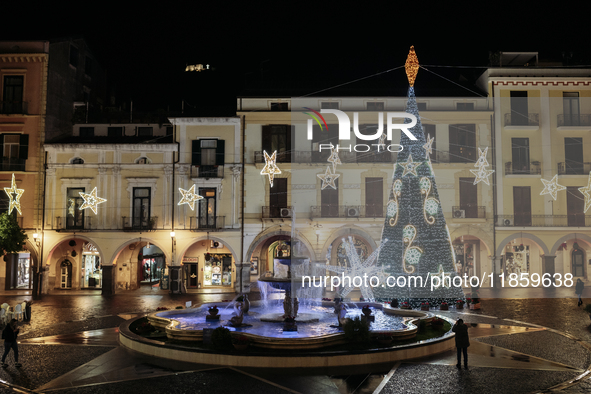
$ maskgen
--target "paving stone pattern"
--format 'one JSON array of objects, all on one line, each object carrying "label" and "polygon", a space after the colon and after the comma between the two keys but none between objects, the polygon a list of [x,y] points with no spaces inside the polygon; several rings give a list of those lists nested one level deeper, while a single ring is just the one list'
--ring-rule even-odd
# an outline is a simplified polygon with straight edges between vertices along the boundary
[{"label": "paving stone pattern", "polygon": [[583,347],[577,343],[559,334],[547,331],[533,332],[485,337],[475,339],[481,342],[505,348],[537,357],[554,361],[579,368],[584,370],[590,365],[590,356],[588,351]]}]

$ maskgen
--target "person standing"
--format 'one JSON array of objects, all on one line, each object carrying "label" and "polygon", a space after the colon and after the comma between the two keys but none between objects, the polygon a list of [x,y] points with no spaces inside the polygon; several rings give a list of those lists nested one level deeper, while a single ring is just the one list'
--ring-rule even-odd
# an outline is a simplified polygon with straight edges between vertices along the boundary
[{"label": "person standing", "polygon": [[468,332],[468,327],[464,323],[462,319],[458,319],[452,328],[452,330],[455,334],[455,340],[457,351],[457,364],[456,366],[459,370],[461,367],[461,353],[463,353],[464,359],[464,366],[467,371],[468,367],[467,348],[470,346]]},{"label": "person standing", "polygon": [[578,277],[575,289],[575,292],[578,296],[578,307],[580,307],[583,303],[582,299],[582,295],[584,290],[584,282],[579,278]]},{"label": "person standing", "polygon": [[2,367],[9,367],[5,360],[11,349],[14,351],[15,366],[21,368],[22,364],[18,362],[18,353],[17,336],[20,330],[17,326],[17,320],[13,318],[3,331],[2,333],[2,337],[4,340],[4,353],[2,357]]}]

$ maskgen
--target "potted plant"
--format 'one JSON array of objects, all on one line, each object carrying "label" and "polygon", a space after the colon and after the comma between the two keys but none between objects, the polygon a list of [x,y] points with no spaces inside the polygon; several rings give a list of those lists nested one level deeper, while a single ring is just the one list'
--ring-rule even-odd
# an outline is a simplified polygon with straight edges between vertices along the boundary
[{"label": "potted plant", "polygon": [[447,302],[443,301],[440,305],[440,310],[447,310],[445,311],[449,310],[449,307]]},{"label": "potted plant", "polygon": [[424,302],[422,303],[421,304],[421,310],[424,311],[429,311],[429,304],[428,302]]},{"label": "potted plant", "polygon": [[165,311],[169,309],[166,307],[157,307],[157,309],[155,310],[160,311]]},{"label": "potted plant", "polygon": [[457,300],[456,303],[456,309],[463,309],[463,307],[465,303],[465,301],[463,300]]},{"label": "potted plant", "polygon": [[431,321],[432,328],[439,329],[439,330],[443,329],[444,325],[444,320],[440,318],[436,317]]},{"label": "potted plant", "polygon": [[246,351],[250,343],[250,339],[247,337],[243,335],[239,335],[237,336],[233,336],[232,339],[232,343],[235,349],[241,351]]},{"label": "potted plant", "polygon": [[0,249],[4,255],[4,259],[6,263],[5,288],[6,290],[10,290],[12,286],[16,287],[16,283],[12,283],[9,279],[13,273],[18,269],[18,253],[24,249],[27,240],[27,236],[24,230],[20,228],[15,217],[7,212],[0,215]]},{"label": "potted plant", "polygon": [[405,301],[401,303],[400,304],[400,309],[411,309],[411,307],[409,303]]},{"label": "potted plant", "polygon": [[470,309],[473,310],[477,310],[481,308],[479,295],[477,292],[473,292],[470,304]]}]

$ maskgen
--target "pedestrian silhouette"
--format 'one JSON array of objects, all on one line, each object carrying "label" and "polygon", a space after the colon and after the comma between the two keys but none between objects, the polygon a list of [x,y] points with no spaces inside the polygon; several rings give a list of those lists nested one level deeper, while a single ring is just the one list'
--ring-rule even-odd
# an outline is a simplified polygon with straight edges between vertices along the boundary
[{"label": "pedestrian silhouette", "polygon": [[583,303],[582,299],[582,295],[584,290],[584,282],[579,278],[578,277],[575,289],[575,292],[578,296],[578,307],[580,307]]},{"label": "pedestrian silhouette", "polygon": [[464,366],[466,370],[468,367],[467,348],[470,346],[468,332],[468,327],[464,323],[462,319],[458,319],[452,328],[452,330],[455,334],[455,340],[457,351],[457,363],[456,367],[460,369],[461,367],[461,353],[463,353],[464,359]]}]

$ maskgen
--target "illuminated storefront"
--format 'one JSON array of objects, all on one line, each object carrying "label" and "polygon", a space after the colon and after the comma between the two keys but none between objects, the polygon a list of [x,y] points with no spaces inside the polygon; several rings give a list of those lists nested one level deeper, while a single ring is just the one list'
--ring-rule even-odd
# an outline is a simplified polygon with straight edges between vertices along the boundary
[{"label": "illuminated storefront", "polygon": [[81,267],[82,272],[81,283],[81,288],[100,288],[102,285],[102,267],[99,254],[95,246],[90,243],[85,243],[83,249]]}]

